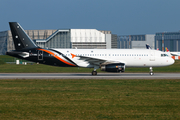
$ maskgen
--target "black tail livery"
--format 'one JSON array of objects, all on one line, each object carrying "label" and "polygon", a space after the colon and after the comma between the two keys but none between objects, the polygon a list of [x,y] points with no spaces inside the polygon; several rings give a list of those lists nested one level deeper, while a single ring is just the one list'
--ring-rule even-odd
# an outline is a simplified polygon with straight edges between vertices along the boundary
[{"label": "black tail livery", "polygon": [[9,22],[10,27],[14,43],[15,49],[15,50],[7,52],[6,51],[6,55],[7,55],[34,62],[36,62],[44,64],[56,66],[73,67],[77,66],[76,64],[64,55],[61,53],[55,50],[51,49],[46,49],[38,47],[31,39],[26,33],[22,27],[21,27],[19,23],[15,22]]},{"label": "black tail livery", "polygon": [[16,22],[11,22],[9,23],[13,39],[16,51],[17,50],[28,49],[37,48],[36,44],[30,39],[32,38],[29,38],[29,37],[25,32],[23,28]]}]

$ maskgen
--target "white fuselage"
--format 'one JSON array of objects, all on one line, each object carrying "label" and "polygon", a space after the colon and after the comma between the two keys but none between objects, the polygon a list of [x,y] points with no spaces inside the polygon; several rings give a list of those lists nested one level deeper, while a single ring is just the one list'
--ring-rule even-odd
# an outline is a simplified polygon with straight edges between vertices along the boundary
[{"label": "white fuselage", "polygon": [[[165,55],[165,52],[155,50],[143,49],[144,50],[140,49],[53,49],[62,53],[74,62],[80,67],[93,67],[93,65],[88,62],[88,61],[80,59],[80,56],[88,57],[90,58],[104,60],[111,63],[125,63],[125,66],[128,67],[158,67],[172,65],[174,62],[175,61],[171,58]],[[73,58],[71,54],[77,55]]]}]

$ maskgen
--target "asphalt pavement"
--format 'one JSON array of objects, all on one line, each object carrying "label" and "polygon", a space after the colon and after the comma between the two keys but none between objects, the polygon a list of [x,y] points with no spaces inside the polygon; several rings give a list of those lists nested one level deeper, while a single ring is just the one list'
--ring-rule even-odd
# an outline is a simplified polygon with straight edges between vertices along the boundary
[{"label": "asphalt pavement", "polygon": [[147,73],[98,73],[98,75],[94,76],[91,75],[91,73],[0,73],[0,79],[180,79],[180,73],[155,73],[153,74],[155,75],[151,76]]}]

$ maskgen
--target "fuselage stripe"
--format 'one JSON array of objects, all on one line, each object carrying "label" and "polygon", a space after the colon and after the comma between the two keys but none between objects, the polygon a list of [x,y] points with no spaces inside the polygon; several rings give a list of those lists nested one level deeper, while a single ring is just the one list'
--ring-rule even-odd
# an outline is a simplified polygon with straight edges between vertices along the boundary
[{"label": "fuselage stripe", "polygon": [[72,63],[77,66],[77,64],[75,63],[67,57],[60,52],[53,49],[50,49],[50,50],[55,52],[61,55],[63,55],[64,58]]},{"label": "fuselage stripe", "polygon": [[45,52],[46,52],[50,54],[56,58],[57,59],[64,63],[69,65],[72,66],[76,66],[76,65],[69,63],[66,61],[62,59],[56,55],[54,53],[44,49],[37,49]]}]

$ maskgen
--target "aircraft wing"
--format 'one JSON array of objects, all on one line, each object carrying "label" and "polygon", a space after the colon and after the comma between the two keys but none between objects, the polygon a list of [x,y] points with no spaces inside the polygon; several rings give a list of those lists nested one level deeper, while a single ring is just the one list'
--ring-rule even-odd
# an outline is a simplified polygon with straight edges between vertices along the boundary
[{"label": "aircraft wing", "polygon": [[78,56],[71,53],[72,57],[72,58],[77,57],[80,59],[78,60],[82,60],[87,62],[92,65],[97,65],[97,66],[110,64],[115,63],[123,63],[119,61],[110,60],[102,59],[92,57],[82,56]]},{"label": "aircraft wing", "polygon": [[180,56],[178,54],[170,52],[171,55],[174,56]]},{"label": "aircraft wing", "polygon": [[122,63],[118,61],[112,61],[103,59],[95,58],[84,56],[75,56],[80,58],[79,59],[79,60],[83,60],[86,61],[92,65],[97,65],[97,66],[110,64],[113,63]]}]

